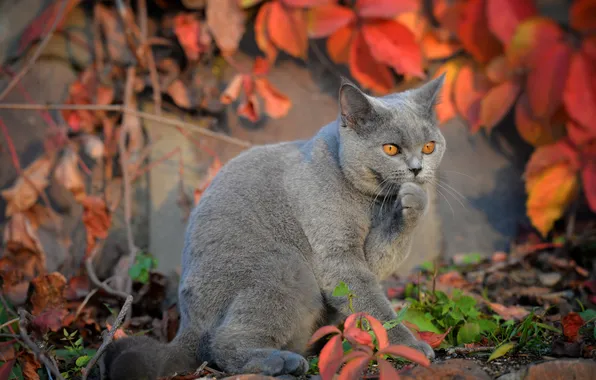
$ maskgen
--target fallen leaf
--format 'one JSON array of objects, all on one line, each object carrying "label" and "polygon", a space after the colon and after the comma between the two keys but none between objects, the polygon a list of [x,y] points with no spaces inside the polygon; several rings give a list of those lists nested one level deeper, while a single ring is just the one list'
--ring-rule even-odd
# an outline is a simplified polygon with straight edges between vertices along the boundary
[{"label": "fallen leaf", "polygon": [[46,333],[50,330],[56,332],[60,330],[63,327],[65,319],[68,313],[67,309],[61,308],[53,308],[43,312],[38,315],[33,319],[32,324],[38,328],[42,333]]},{"label": "fallen leaf", "polygon": [[508,256],[507,253],[503,252],[496,252],[492,255],[491,260],[493,263],[504,262],[506,261]]},{"label": "fallen leaf", "polygon": [[43,312],[50,309],[60,309],[64,307],[65,301],[63,294],[66,284],[66,278],[61,274],[57,272],[55,272],[48,274],[39,276],[31,281],[31,287],[29,301],[32,306],[32,310],[31,311],[33,315],[39,315]]},{"label": "fallen leaf", "polygon": [[350,72],[353,76],[362,86],[370,89],[379,94],[387,93],[393,86],[394,82],[392,73],[386,66],[376,61],[371,52],[362,33],[356,33],[353,37],[350,50],[349,63]]},{"label": "fallen leaf", "polygon": [[571,312],[565,316],[561,320],[562,327],[563,329],[563,333],[567,340],[571,342],[577,341],[579,337],[579,329],[583,326],[584,322],[580,315],[574,312]]},{"label": "fallen leaf", "polygon": [[447,285],[453,287],[461,289],[466,287],[470,285],[468,281],[464,279],[464,278],[460,272],[454,270],[446,273],[441,274],[437,279],[439,283]]},{"label": "fallen leaf", "polygon": [[201,30],[201,26],[196,13],[178,13],[173,19],[173,30],[188,59],[194,61],[198,60],[201,53],[207,48],[202,45],[200,40]]},{"label": "fallen leaf", "polygon": [[505,355],[510,351],[516,346],[515,343],[510,342],[508,343],[502,344],[502,345],[498,347],[492,352],[487,361],[489,362]]},{"label": "fallen leaf", "polygon": [[438,348],[444,340],[447,335],[451,330],[453,328],[449,327],[443,334],[439,334],[432,332],[428,331],[424,331],[418,332],[418,334],[419,338],[427,343],[433,348]]},{"label": "fallen leaf", "polygon": [[245,17],[244,13],[240,7],[237,0],[207,0],[207,9],[206,14],[207,20],[207,24],[214,38],[216,43],[221,50],[224,56],[233,54],[238,48],[239,43],[244,33],[245,29],[244,25],[245,21]]},{"label": "fallen leaf", "polygon": [[256,94],[252,94],[238,107],[237,111],[238,115],[245,118],[254,123],[258,121],[260,117],[260,104]]},{"label": "fallen leaf", "polygon": [[545,46],[551,46],[560,42],[563,36],[563,32],[556,22],[549,18],[537,17],[528,18],[518,26],[513,37],[507,46],[506,53],[509,63],[512,68],[529,67],[534,67],[539,63],[539,58],[543,51]]},{"label": "fallen leaf", "polygon": [[43,248],[37,234],[36,230],[32,225],[27,215],[27,214],[19,212],[12,215],[4,227],[3,238],[5,249],[12,252],[16,252],[24,249],[33,252],[43,254]]},{"label": "fallen leaf", "polygon": [[103,239],[107,238],[108,233],[111,223],[111,215],[103,199],[96,196],[88,196],[82,200],[83,210],[83,222],[86,228],[87,234],[87,249],[86,254],[89,255],[95,245],[95,239]]},{"label": "fallen leaf", "polygon": [[5,199],[7,203],[5,214],[7,217],[19,212],[25,211],[34,205],[38,198],[39,192],[43,191],[47,186],[49,173],[54,160],[46,155],[43,155],[28,166],[17,179],[11,188],[2,191],[1,194]]},{"label": "fallen leaf", "polygon": [[570,25],[574,30],[588,34],[596,30],[596,1],[592,0],[576,0],[571,5],[569,12]]},{"label": "fallen leaf", "polygon": [[[128,336],[124,331],[123,329],[119,327],[114,334],[114,340],[125,338]],[[108,323],[106,323],[106,325],[107,329],[111,331],[112,329],[112,325]]]},{"label": "fallen leaf", "polygon": [[85,184],[78,167],[78,156],[72,149],[68,148],[63,153],[57,164],[54,172],[54,176],[57,181],[68,190],[72,192],[76,200],[79,202],[85,197]]},{"label": "fallen leaf", "polygon": [[486,63],[501,53],[502,49],[500,42],[495,37],[488,28],[488,23],[485,10],[486,8],[486,0],[476,0],[467,2],[459,19],[458,34],[460,40],[467,51],[480,63]]},{"label": "fallen leaf", "polygon": [[41,368],[41,364],[39,362],[31,352],[26,352],[20,356],[19,361],[21,364],[21,368],[24,380],[38,380],[40,379],[39,375],[37,371]]},{"label": "fallen leaf", "polygon": [[509,80],[489,90],[481,102],[480,119],[481,124],[490,131],[502,120],[509,111],[515,102],[520,91],[520,86],[516,81]]},{"label": "fallen leaf", "polygon": [[273,118],[280,118],[286,116],[291,107],[291,103],[290,99],[271,84],[267,78],[258,78],[254,80],[257,93],[263,98],[264,102],[265,112]]},{"label": "fallen leaf", "polygon": [[501,304],[497,303],[493,303],[489,302],[488,304],[492,310],[506,320],[520,320],[524,319],[528,314],[529,316],[529,311],[520,306],[505,306]]},{"label": "fallen leaf", "polygon": [[272,2],[268,11],[267,32],[270,39],[277,47],[294,57],[303,59],[307,57],[308,38],[307,31],[307,22],[304,10],[299,8],[287,7],[282,4],[280,0]]},{"label": "fallen leaf", "polygon": [[267,75],[271,67],[271,63],[265,59],[261,57],[256,57],[254,63],[253,62],[252,74],[258,77],[258,76],[262,76]]},{"label": "fallen leaf", "polygon": [[242,89],[243,78],[243,74],[236,74],[232,79],[228,85],[223,92],[220,98],[221,103],[225,104],[229,104],[236,100],[239,96]]},{"label": "fallen leaf", "polygon": [[540,59],[531,70],[527,77],[526,90],[527,96],[534,115],[540,119],[547,120],[551,118],[561,105],[569,69],[572,50],[567,44],[559,43],[545,48],[543,53],[539,55]]},{"label": "fallen leaf", "polygon": [[487,13],[488,25],[492,33],[500,39],[501,43],[507,45],[513,36],[519,24],[526,19],[532,17],[538,13],[534,4],[533,0],[487,0],[487,6],[486,11]]}]

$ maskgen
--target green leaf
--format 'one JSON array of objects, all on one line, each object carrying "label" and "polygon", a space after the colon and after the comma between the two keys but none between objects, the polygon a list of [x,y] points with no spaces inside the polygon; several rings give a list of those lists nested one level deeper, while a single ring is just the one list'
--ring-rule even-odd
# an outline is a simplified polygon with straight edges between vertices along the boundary
[{"label": "green leaf", "polygon": [[76,359],[75,363],[77,367],[84,367],[91,359],[91,357],[86,355],[84,356],[82,356]]},{"label": "green leaf", "polygon": [[535,326],[560,334],[562,334],[562,332],[561,330],[547,324],[542,323],[538,322],[535,322]]},{"label": "green leaf", "polygon": [[596,310],[592,309],[588,309],[578,313],[585,322],[596,320]]},{"label": "green leaf", "polygon": [[341,297],[348,296],[350,292],[348,285],[344,282],[340,281],[339,285],[336,286],[333,291],[332,296]]},{"label": "green leaf", "polygon": [[434,272],[434,263],[431,261],[427,261],[425,262],[421,263],[419,267],[424,270],[428,272]]},{"label": "green leaf", "polygon": [[510,342],[502,345],[495,349],[492,353],[488,359],[488,363],[489,362],[505,355],[515,347],[515,343]]},{"label": "green leaf", "polygon": [[471,254],[467,254],[462,257],[462,263],[468,265],[472,265],[480,263],[483,259],[483,255],[479,253],[469,253]]},{"label": "green leaf", "polygon": [[405,313],[403,320],[411,323],[417,326],[420,331],[429,331],[439,334],[443,333],[430,321],[433,319],[429,319],[423,311],[417,310],[409,308]]},{"label": "green leaf", "polygon": [[409,307],[409,305],[405,305],[397,314],[395,318],[391,320],[384,323],[383,326],[386,330],[389,330],[398,326],[402,321],[405,317],[407,311]]},{"label": "green leaf", "polygon": [[476,322],[468,322],[463,325],[459,330],[457,336],[457,343],[462,344],[476,342],[480,337],[481,330],[479,324]]},{"label": "green leaf", "polygon": [[498,327],[498,326],[494,321],[485,319],[481,319],[477,321],[479,325],[481,332],[490,332],[495,331]]}]

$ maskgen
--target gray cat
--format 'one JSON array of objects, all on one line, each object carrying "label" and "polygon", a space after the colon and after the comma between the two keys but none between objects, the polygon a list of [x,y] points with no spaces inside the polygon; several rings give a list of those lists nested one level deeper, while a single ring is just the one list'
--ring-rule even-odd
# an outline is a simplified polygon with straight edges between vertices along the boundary
[{"label": "gray cat", "polygon": [[[379,98],[366,95],[354,85],[344,80],[339,91],[340,114],[337,120],[324,127],[312,139],[255,147],[237,156],[221,169],[192,213],[186,232],[179,289],[180,325],[176,339],[166,345],[145,337],[127,338],[113,343],[104,358],[105,369],[111,379],[152,379],[158,376],[196,369],[204,360],[228,373],[258,373],[268,375],[302,375],[309,369],[305,356],[310,335],[321,325],[338,323],[349,314],[346,298],[332,296],[333,289],[343,280],[357,297],[353,302],[354,310],[368,313],[382,321],[392,320],[396,315],[378,282],[392,274],[409,253],[412,232],[427,208],[428,198],[423,186],[434,178],[446,147],[445,140],[437,126],[434,108],[444,80],[443,75],[416,89]],[[391,343],[412,346],[433,359],[434,353],[429,345],[416,339],[406,327],[400,325],[388,331]]]}]

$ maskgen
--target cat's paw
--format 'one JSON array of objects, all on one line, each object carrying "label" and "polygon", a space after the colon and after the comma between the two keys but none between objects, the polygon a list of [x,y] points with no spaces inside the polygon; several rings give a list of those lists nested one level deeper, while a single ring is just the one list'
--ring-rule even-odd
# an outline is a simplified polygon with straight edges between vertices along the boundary
[{"label": "cat's paw", "polygon": [[398,199],[400,203],[401,215],[404,221],[407,226],[415,226],[420,218],[425,213],[428,203],[428,196],[425,190],[418,184],[411,182],[407,182],[402,184],[399,191],[399,195]]},{"label": "cat's paw", "polygon": [[427,343],[417,339],[408,328],[401,324],[399,325],[388,331],[389,339],[391,344],[404,345],[415,349],[422,352],[428,359],[432,360],[436,357],[433,348]]}]

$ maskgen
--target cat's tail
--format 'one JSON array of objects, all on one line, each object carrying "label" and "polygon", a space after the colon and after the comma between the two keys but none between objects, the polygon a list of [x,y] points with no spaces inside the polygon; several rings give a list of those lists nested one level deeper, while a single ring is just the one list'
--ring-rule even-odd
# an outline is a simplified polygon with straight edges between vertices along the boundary
[{"label": "cat's tail", "polygon": [[178,333],[176,338],[171,342],[166,344],[145,336],[136,336],[123,338],[111,343],[106,350],[103,356],[103,371],[107,380],[156,380],[158,377],[195,370],[200,363],[198,363],[196,346],[200,338],[191,331]]}]

